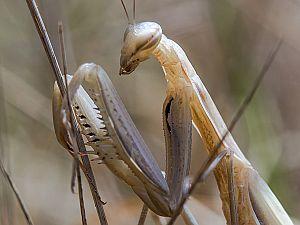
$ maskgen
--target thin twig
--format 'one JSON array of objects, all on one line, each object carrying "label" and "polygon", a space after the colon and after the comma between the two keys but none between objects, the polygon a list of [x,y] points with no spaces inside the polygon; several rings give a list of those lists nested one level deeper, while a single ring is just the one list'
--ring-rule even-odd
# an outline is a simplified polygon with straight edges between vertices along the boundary
[{"label": "thin twig", "polygon": [[[249,93],[244,100],[238,109],[238,110],[234,116],[227,130],[220,141],[216,146],[212,152],[209,157],[213,158],[218,151],[226,137],[231,132],[249,104],[253,97],[262,80],[266,74],[275,58],[282,44],[282,39],[280,39],[273,50],[272,50],[255,81]],[[198,183],[201,182],[202,177],[202,169],[200,169],[196,175],[191,185],[187,195],[186,196],[182,198],[182,200],[175,211],[168,224],[169,225],[173,224],[179,215],[182,210],[183,206],[195,188]]]},{"label": "thin twig", "polygon": [[252,87],[252,88],[240,106],[238,110],[234,116],[229,126],[227,131],[219,144],[220,146],[228,134],[229,133],[231,132],[249,104],[257,90],[262,81],[262,80],[267,73],[277,54],[284,40],[280,39],[272,50],[263,66]]},{"label": "thin twig", "polygon": [[194,216],[194,215],[187,205],[184,205],[183,208],[181,215],[182,218],[186,225],[198,225],[198,223],[195,217]]},{"label": "thin twig", "polygon": [[[87,225],[85,209],[84,202],[81,178],[79,165],[80,165],[78,144],[76,140],[74,127],[72,124],[75,124],[75,121],[72,121],[72,117],[70,116],[73,111],[72,110],[70,103],[68,91],[68,84],[66,81],[66,85],[67,93],[66,95],[68,104],[67,103],[67,107],[64,109],[68,119],[68,121],[71,121],[71,125],[72,126],[70,126],[66,124],[67,129],[70,137],[71,137],[71,142],[74,150],[73,155],[74,161],[73,166],[72,179],[71,183],[74,183],[75,186],[75,177],[77,177],[80,206],[82,222],[82,225]],[[70,189],[73,189],[72,185]]]},{"label": "thin twig", "polygon": [[58,22],[58,29],[60,46],[62,59],[63,69],[66,88],[67,107],[61,110],[66,110],[66,113],[68,121],[71,121],[71,126],[66,126],[68,129],[69,133],[72,138],[72,144],[74,152],[74,161],[72,169],[71,189],[74,194],[75,178],[77,174],[78,188],[79,198],[81,215],[82,223],[82,225],[87,225],[86,215],[83,194],[82,184],[81,180],[80,167],[79,168],[80,161],[78,156],[79,152],[78,147],[74,133],[75,131],[73,124],[75,124],[75,121],[72,121],[71,112],[72,114],[72,109],[70,101],[68,88],[67,73],[67,61],[65,48],[64,41],[63,25],[62,22]]},{"label": "thin twig", "polygon": [[[76,173],[77,169],[77,165],[79,164],[76,163],[76,159],[74,156],[74,160],[72,166],[71,180],[70,185],[71,191],[74,195],[75,191],[76,179],[77,171]],[[73,152],[72,154],[74,154]]]},{"label": "thin twig", "polygon": [[[37,6],[34,0],[26,0],[29,9],[40,37],[53,70],[60,90],[63,97],[66,93],[66,89],[63,81],[63,77],[56,57],[50,40],[48,34]],[[82,154],[82,160],[85,169],[84,171],[88,181],[91,191],[100,222],[103,225],[108,225],[105,214],[103,207],[103,203],[98,192],[96,183],[89,159],[85,154]],[[76,141],[78,144],[79,149],[81,153],[85,153],[86,151],[85,146],[79,131],[78,125],[74,123]],[[75,117],[72,111],[71,116],[75,122]]]},{"label": "thin twig", "polygon": [[[75,136],[74,133],[74,128],[72,125],[75,123],[70,120],[72,120],[71,113],[72,109],[70,101],[68,86],[67,75],[67,61],[65,47],[64,40],[63,25],[61,21],[59,21],[58,24],[58,29],[60,48],[62,60],[62,63],[64,80],[66,88],[66,99],[67,105],[66,109],[67,121],[71,121],[71,125],[70,129],[69,130],[72,135],[70,136]],[[72,193],[74,193],[75,181],[76,177],[76,173],[78,165],[78,150],[77,145],[76,143],[72,143],[75,156],[72,168],[71,185],[71,189]],[[66,110],[63,107],[62,110]],[[75,147],[73,146],[76,145]]]},{"label": "thin twig", "polygon": [[81,213],[82,225],[87,225],[86,215],[85,208],[84,200],[83,195],[82,183],[81,178],[80,168],[81,167],[77,166],[77,174],[78,190],[79,195],[80,207]]},{"label": "thin twig", "polygon": [[135,18],[136,20],[135,16],[136,18],[136,0],[133,0],[133,23],[135,23]]},{"label": "thin twig", "polygon": [[149,209],[146,204],[143,204],[143,206],[140,216],[138,223],[138,225],[144,225],[147,215],[147,214],[149,210]]},{"label": "thin twig", "polygon": [[[1,120],[0,129],[0,159],[2,159],[4,163],[6,158],[6,163],[7,173],[11,172],[10,171],[9,156],[9,144],[7,136],[8,131],[7,122],[7,117],[5,101],[5,95],[3,79],[2,66],[0,69],[0,104],[2,104],[0,108],[0,113],[2,121]],[[0,224],[2,223],[6,224],[6,222],[9,224],[14,224],[14,219],[13,212],[14,210],[11,197],[8,192],[8,188],[3,188],[3,193],[0,193],[0,199],[2,202],[0,209],[1,209],[0,215],[1,214]],[[0,66],[2,61],[2,60],[2,56],[0,60]]]},{"label": "thin twig", "polygon": [[9,175],[6,171],[3,165],[1,159],[0,162],[0,169],[4,177],[7,181],[16,197],[18,202],[25,217],[26,221],[28,225],[32,225],[34,224],[28,210],[25,205],[23,201],[20,196],[19,192],[17,190],[16,186],[12,180]]},{"label": "thin twig", "polygon": [[[63,74],[66,76],[68,74],[67,67],[67,62],[65,46],[64,34],[63,25],[61,21],[60,22],[59,20],[58,25],[59,41],[60,45],[62,60],[63,70]],[[65,81],[66,83],[66,80]]]}]

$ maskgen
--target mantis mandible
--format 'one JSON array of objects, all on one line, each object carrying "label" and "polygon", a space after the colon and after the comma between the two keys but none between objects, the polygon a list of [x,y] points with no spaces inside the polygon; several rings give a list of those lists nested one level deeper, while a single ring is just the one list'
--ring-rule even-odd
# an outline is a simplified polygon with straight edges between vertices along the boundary
[{"label": "mantis mandible", "polygon": [[[214,172],[217,180],[223,205],[223,210],[228,223],[233,224],[229,206],[232,201],[229,194],[230,189],[228,184],[229,176],[232,176],[236,202],[237,212],[236,216],[239,224],[293,224],[279,202],[240,150],[227,128],[210,96],[181,47],[164,35],[160,26],[153,22],[144,22],[142,23],[130,23],[125,32],[120,62],[120,74],[130,74],[140,63],[152,56],[157,58],[163,68],[168,83],[167,90],[167,96],[163,108],[164,123],[167,151],[167,160],[166,179],[134,125],[108,77],[102,68],[94,64],[85,64],[79,67],[69,84],[71,98],[77,121],[81,127],[82,133],[88,140],[88,144],[94,149],[93,153],[98,155],[102,163],[106,164],[111,171],[127,183],[152,211],[161,216],[172,217],[176,211],[187,191],[188,187],[186,180],[189,170],[191,142],[191,127],[193,123],[204,142],[207,150],[212,153],[218,143],[222,143],[217,152],[223,157],[227,152],[231,159],[233,170],[233,174],[228,173],[228,161],[224,160],[220,162]],[[58,140],[65,148],[70,148],[69,138],[61,124],[61,113],[62,99],[56,87],[54,93],[54,123]]]}]

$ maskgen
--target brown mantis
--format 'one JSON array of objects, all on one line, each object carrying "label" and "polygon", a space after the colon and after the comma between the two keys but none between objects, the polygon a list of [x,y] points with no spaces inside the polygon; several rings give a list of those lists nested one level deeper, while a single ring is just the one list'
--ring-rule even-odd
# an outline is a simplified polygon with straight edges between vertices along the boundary
[{"label": "brown mantis", "polygon": [[[223,203],[223,207],[228,223],[235,224],[232,220],[233,216],[237,218],[239,224],[292,224],[282,207],[239,149],[235,143],[204,86],[181,48],[175,43],[164,36],[159,24],[147,22],[146,23],[130,24],[124,35],[124,44],[121,55],[121,66],[120,73],[130,73],[143,61],[152,56],[156,57],[160,62],[165,72],[168,83],[167,96],[164,106],[164,124],[168,154],[167,181],[163,178],[163,174],[148,150],[118,97],[105,72],[98,66],[94,64],[83,64],[74,75],[77,80],[73,79],[70,83],[70,95],[73,102],[77,121],[80,125],[83,133],[100,158],[115,174],[128,183],[152,211],[163,216],[174,216],[188,191],[188,185],[185,181],[189,168],[190,154],[189,150],[191,140],[190,136],[192,120],[198,131],[203,139],[208,150],[213,152],[218,144],[221,143],[217,159],[221,159],[228,153],[230,160],[221,162],[215,171]],[[229,178],[228,167],[233,169],[232,184],[237,202],[233,203],[237,209],[236,215],[231,215],[229,204],[233,199],[228,197],[230,189],[228,183]],[[60,114],[54,114],[54,120],[59,141],[66,147],[69,140],[60,126],[61,121]],[[55,91],[55,95],[59,102],[60,94]],[[264,194],[259,195],[263,189]],[[58,106],[55,101],[53,106]],[[60,108],[54,111],[59,112]],[[79,86],[83,83],[83,88]]]}]

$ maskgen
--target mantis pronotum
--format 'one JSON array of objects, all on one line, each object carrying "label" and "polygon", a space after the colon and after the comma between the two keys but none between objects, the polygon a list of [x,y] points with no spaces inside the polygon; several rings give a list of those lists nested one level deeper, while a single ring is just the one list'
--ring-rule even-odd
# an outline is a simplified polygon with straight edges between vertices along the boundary
[{"label": "mantis pronotum", "polygon": [[[167,216],[172,216],[185,194],[185,178],[188,172],[189,153],[184,151],[189,148],[191,139],[184,134],[190,134],[191,116],[208,149],[212,151],[223,138],[227,129],[205,88],[181,48],[162,34],[162,30],[157,23],[149,23],[130,24],[125,34],[124,45],[121,58],[121,73],[130,73],[137,67],[138,63],[152,55],[158,58],[164,69],[168,83],[168,96],[164,104],[165,116],[164,122],[168,150],[178,151],[185,160],[177,160],[171,152],[168,156],[167,184],[159,168],[144,144],[118,98],[108,78],[99,66],[92,64],[85,64],[80,67],[75,76],[84,81],[89,95],[79,86],[82,82],[75,82],[74,87],[71,80],[70,87],[75,91],[70,95],[74,97],[74,107],[78,122],[81,126],[83,133],[102,161],[118,176],[125,180],[153,211],[160,215]],[[259,196],[252,190],[259,186],[271,195],[270,191],[253,169],[238,147],[229,133],[222,144],[220,153],[224,153],[223,149],[233,153],[234,186],[237,190],[237,200],[236,204],[239,223],[256,224],[260,221],[269,224],[287,224],[291,223],[284,211],[274,197],[265,195]],[[230,201],[228,197],[227,172],[227,163],[223,161],[216,171],[217,178],[223,201],[225,215],[229,224],[231,220],[228,204]],[[275,200],[274,205],[268,206],[270,211],[264,214],[264,198]],[[58,136],[60,141],[66,146],[69,137],[63,136]],[[60,115],[55,115],[55,123],[60,124]],[[247,189],[242,191],[242,187],[250,187],[250,197]],[[279,210],[272,216],[274,208],[279,206]],[[180,179],[179,185],[173,182],[175,178]],[[241,201],[246,200],[247,204],[242,207]],[[183,121],[179,126],[177,120]],[[183,170],[176,171],[177,166]],[[179,136],[174,138],[174,132]],[[74,94],[78,87],[78,93]],[[240,177],[245,175],[250,177]]]}]

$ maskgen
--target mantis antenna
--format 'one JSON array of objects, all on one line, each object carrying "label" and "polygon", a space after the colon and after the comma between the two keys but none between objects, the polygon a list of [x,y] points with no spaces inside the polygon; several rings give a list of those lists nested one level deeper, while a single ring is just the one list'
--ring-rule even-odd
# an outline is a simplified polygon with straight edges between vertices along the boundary
[{"label": "mantis antenna", "polygon": [[136,0],[133,0],[133,23],[135,23],[136,7]]},{"label": "mantis antenna", "polygon": [[[128,12],[123,1],[124,0],[121,0],[122,5],[126,15],[128,22],[129,24],[129,17]],[[135,6],[135,3],[134,4]]]}]

